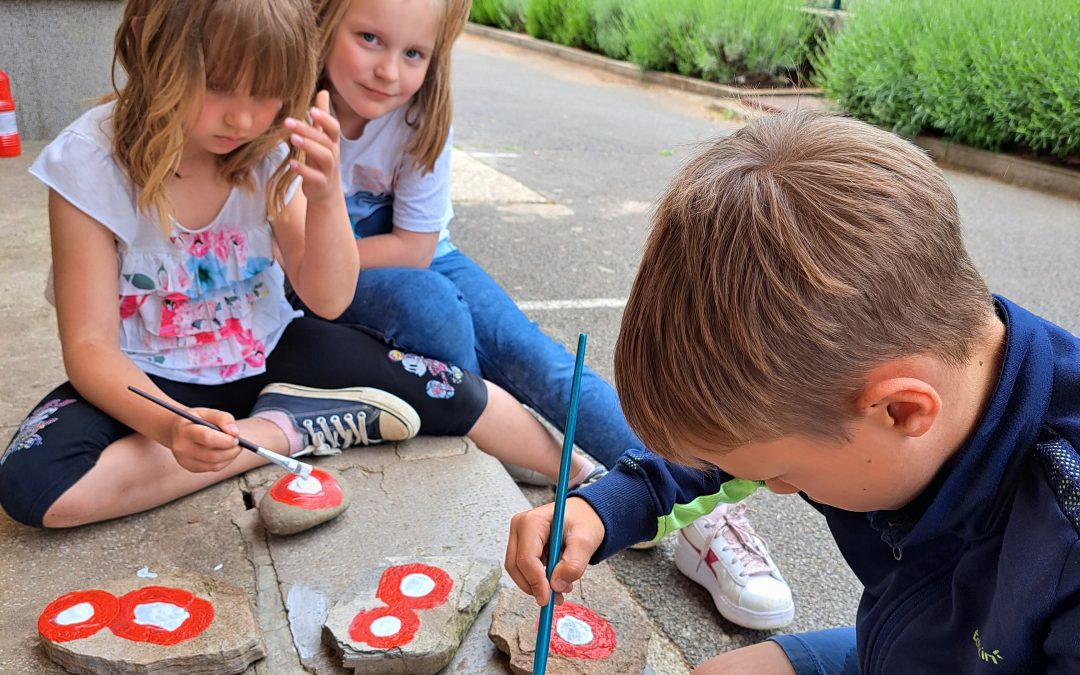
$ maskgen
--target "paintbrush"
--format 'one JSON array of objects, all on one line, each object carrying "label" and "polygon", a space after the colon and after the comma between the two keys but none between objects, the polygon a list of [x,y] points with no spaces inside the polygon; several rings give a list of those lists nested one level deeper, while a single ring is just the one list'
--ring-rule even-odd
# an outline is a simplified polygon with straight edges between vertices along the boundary
[{"label": "paintbrush", "polygon": [[[237,441],[240,446],[253,452],[263,458],[303,478],[310,476],[313,468],[311,465],[277,453],[257,445],[243,438],[237,437]],[[191,422],[216,430],[221,431],[220,427],[198,417],[192,413],[132,386],[128,386],[129,390],[177,414]]]},{"label": "paintbrush", "polygon": [[[578,342],[567,421],[565,428],[559,476],[557,483],[546,573],[549,586],[552,573],[558,562],[561,553],[564,518],[574,436],[579,405],[580,389],[587,335],[580,332]],[[546,606],[542,609],[538,625],[533,666],[533,675],[544,675],[546,671],[555,602],[555,595],[553,591]]]}]

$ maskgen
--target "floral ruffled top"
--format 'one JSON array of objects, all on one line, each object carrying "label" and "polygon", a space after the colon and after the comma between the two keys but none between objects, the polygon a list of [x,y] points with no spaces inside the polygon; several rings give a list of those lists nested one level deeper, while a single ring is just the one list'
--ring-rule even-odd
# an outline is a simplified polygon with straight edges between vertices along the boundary
[{"label": "floral ruffled top", "polygon": [[300,315],[284,298],[284,273],[273,257],[272,235],[267,216],[264,193],[266,183],[288,150],[282,145],[255,168],[255,191],[234,188],[210,226],[194,232],[174,223],[169,237],[163,236],[156,218],[148,218],[136,208],[137,191],[111,156],[110,103],[83,114],[44,149],[29,171],[71,203],[112,231],[116,238],[120,288],[118,303],[121,348],[143,371],[177,381],[204,384],[218,384],[265,372],[265,360],[292,319]]}]

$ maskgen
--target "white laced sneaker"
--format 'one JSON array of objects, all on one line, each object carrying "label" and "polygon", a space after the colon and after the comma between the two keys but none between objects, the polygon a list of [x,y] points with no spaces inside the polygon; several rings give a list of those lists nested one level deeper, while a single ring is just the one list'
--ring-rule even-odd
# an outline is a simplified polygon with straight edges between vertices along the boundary
[{"label": "white laced sneaker", "polygon": [[747,520],[745,503],[735,505],[719,504],[713,512],[698,519],[677,533],[675,561],[677,568],[684,574],[708,590],[722,616],[731,622],[747,628],[765,630],[783,627],[794,619],[794,606],[791,591],[768,552],[768,547]]}]

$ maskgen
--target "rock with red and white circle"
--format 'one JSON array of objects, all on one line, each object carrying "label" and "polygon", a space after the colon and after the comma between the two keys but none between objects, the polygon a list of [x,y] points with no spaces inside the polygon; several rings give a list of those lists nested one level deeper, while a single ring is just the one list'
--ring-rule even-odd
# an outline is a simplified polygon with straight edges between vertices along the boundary
[{"label": "rock with red and white circle", "polygon": [[464,557],[418,557],[414,558],[389,558],[353,579],[329,613],[323,627],[323,638],[341,657],[343,666],[356,672],[386,675],[426,675],[438,672],[450,662],[479,611],[492,597],[498,584],[502,566],[495,560]]},{"label": "rock with red and white circle", "polygon": [[[611,573],[593,575],[597,568],[590,568],[588,572],[575,586],[574,592],[554,609],[546,672],[552,675],[591,675],[641,673],[645,666],[651,632],[647,618],[622,587],[615,583]],[[533,598],[515,587],[504,587],[500,589],[488,636],[500,651],[509,655],[511,671],[517,675],[532,674],[540,610]]]},{"label": "rock with red and white circle", "polygon": [[258,506],[259,515],[267,531],[279,535],[289,535],[310,529],[334,518],[347,509],[351,501],[349,489],[340,473],[329,469],[314,468],[310,476],[302,477],[290,473],[283,476],[263,495]]},{"label": "rock with red and white circle", "polygon": [[40,612],[37,628],[46,653],[53,661],[71,673],[154,674],[177,674],[224,675],[244,672],[249,665],[266,655],[261,633],[244,590],[200,575],[170,575],[152,579],[128,578],[106,581],[90,589],[75,590],[55,598]]}]

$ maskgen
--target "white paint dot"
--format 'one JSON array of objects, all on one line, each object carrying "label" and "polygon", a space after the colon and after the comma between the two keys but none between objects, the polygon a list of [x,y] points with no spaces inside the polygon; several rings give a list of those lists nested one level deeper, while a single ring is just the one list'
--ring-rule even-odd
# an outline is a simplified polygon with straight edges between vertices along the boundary
[{"label": "white paint dot", "polygon": [[578,645],[585,645],[591,643],[594,638],[593,632],[591,628],[588,624],[573,616],[563,616],[556,623],[556,633],[565,641],[571,644]]},{"label": "white paint dot", "polygon": [[401,621],[397,617],[391,616],[385,616],[375,620],[371,624],[370,629],[373,636],[380,637],[388,637],[397,634],[401,628]]},{"label": "white paint dot", "polygon": [[288,489],[293,492],[301,494],[316,494],[322,491],[322,485],[320,481],[313,476],[296,476],[288,485]]},{"label": "white paint dot", "polygon": [[137,605],[134,610],[134,622],[141,625],[152,625],[173,632],[189,618],[189,613],[181,607],[167,602],[154,602]]},{"label": "white paint dot", "polygon": [[435,586],[435,581],[425,574],[414,573],[406,576],[402,581],[400,585],[400,589],[403,594],[409,597],[422,597],[431,593]]},{"label": "white paint dot", "polygon": [[145,566],[141,568],[135,573],[141,578],[154,578],[158,577],[158,574],[151,571],[148,567],[149,566]]},{"label": "white paint dot", "polygon": [[72,606],[62,611],[53,619],[56,624],[64,626],[84,622],[91,618],[94,614],[93,606],[88,602],[83,602]]}]

